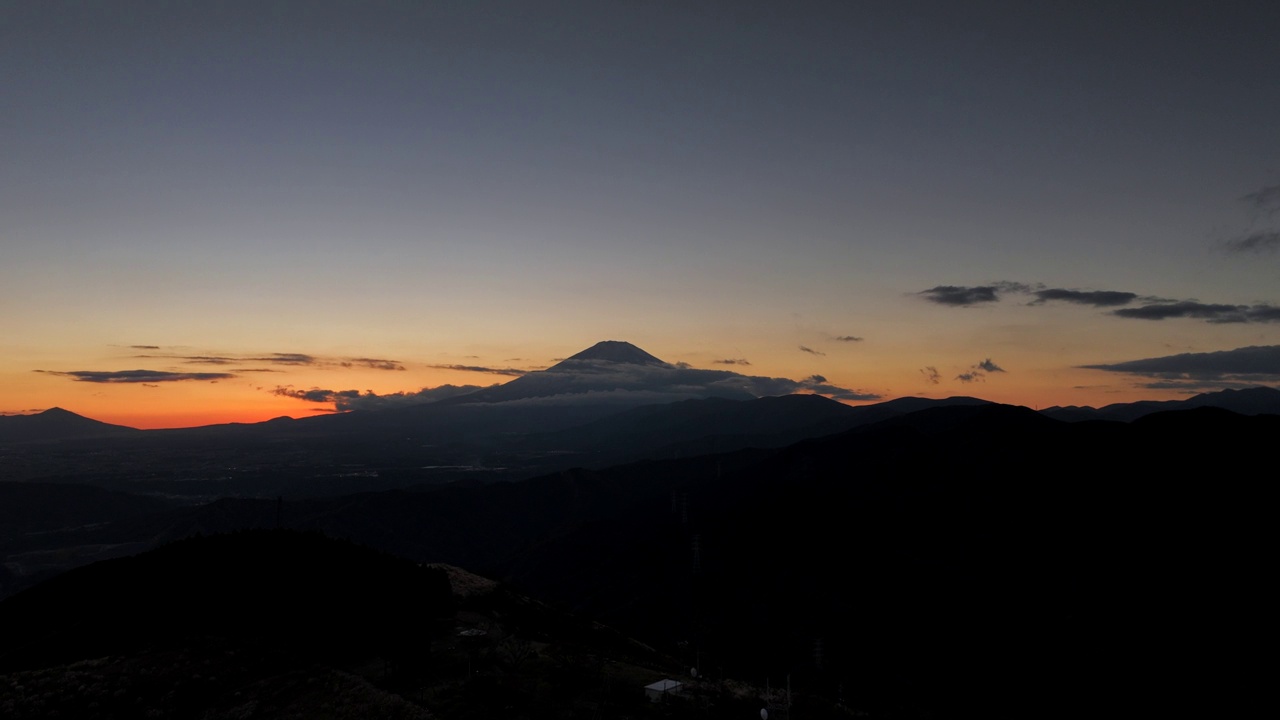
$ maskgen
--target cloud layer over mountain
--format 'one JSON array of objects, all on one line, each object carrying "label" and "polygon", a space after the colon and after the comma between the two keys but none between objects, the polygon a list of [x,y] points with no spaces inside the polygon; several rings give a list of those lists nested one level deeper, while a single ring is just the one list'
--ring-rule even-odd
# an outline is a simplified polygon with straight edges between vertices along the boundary
[{"label": "cloud layer over mountain", "polygon": [[[824,376],[815,374],[800,380],[746,375],[727,370],[698,369],[687,365],[666,363],[628,343],[606,341],[560,362],[548,369],[525,373],[508,383],[481,388],[473,386],[425,388],[415,393],[397,393],[386,395],[350,390],[337,391],[315,388],[306,391],[281,386],[273,390],[275,394],[312,402],[334,403],[336,411],[365,409],[448,400],[453,403],[520,404],[608,404],[627,405],[650,404],[709,397],[743,399],[799,393],[816,393],[840,400],[869,401],[881,399],[881,394],[832,385]],[[735,360],[734,364],[749,365],[745,360]]]}]

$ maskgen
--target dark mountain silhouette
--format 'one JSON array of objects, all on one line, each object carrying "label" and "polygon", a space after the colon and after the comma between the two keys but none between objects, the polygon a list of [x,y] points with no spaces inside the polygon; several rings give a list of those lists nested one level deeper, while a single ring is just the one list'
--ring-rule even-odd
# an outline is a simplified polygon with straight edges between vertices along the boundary
[{"label": "dark mountain silhouette", "polygon": [[770,397],[741,401],[713,398],[639,407],[551,434],[530,436],[528,442],[550,448],[571,449],[579,453],[573,458],[585,466],[598,467],[653,458],[685,457],[750,448],[777,448],[810,438],[833,434],[929,407],[988,403],[974,398],[956,397],[941,400],[906,398],[870,405],[853,407],[818,395],[799,394]]},{"label": "dark mountain silhouette", "polygon": [[854,408],[814,395],[783,395],[735,401],[719,398],[700,398],[674,403],[660,402],[633,407],[585,402],[432,404],[287,421],[222,425],[188,429],[139,431],[132,436],[4,445],[8,478],[95,485],[132,493],[178,495],[203,503],[221,496],[321,496],[449,482],[517,480],[577,466],[599,467],[649,458],[680,457],[752,447],[779,447],[805,438],[830,434],[925,406],[986,402],[970,398],[935,400],[908,398]]},{"label": "dark mountain silhouette", "polygon": [[1232,389],[1200,394],[1184,400],[1158,401],[1140,401],[1129,403],[1117,403],[1098,408],[1083,406],[1057,406],[1041,410],[1044,414],[1052,418],[1072,422],[1087,420],[1108,420],[1131,422],[1150,413],[1204,407],[1214,407],[1228,410],[1244,415],[1280,414],[1280,390],[1262,386],[1245,389]]},{"label": "dark mountain silhouette", "polygon": [[551,370],[562,370],[579,366],[585,363],[602,361],[606,362],[658,366],[667,366],[665,362],[639,348],[631,343],[623,341],[601,341],[591,347],[577,353],[549,368]]},{"label": "dark mountain silhouette", "polygon": [[619,341],[602,341],[546,369],[529,373],[504,384],[439,401],[436,405],[458,405],[484,403],[517,403],[552,405],[590,405],[616,408],[705,397],[720,397],[736,399],[750,399],[757,396],[743,386],[746,377],[727,371],[700,370],[666,363],[630,343]]},{"label": "dark mountain silhouette", "polygon": [[[172,492],[166,482],[182,476],[181,493],[206,500],[218,495],[333,494],[480,477],[488,481],[522,478],[579,464],[598,466],[650,457],[668,457],[754,446],[775,447],[941,402],[906,398],[875,406],[849,408],[811,396],[794,396],[798,384],[789,380],[746,376],[726,370],[704,370],[669,364],[629,343],[605,340],[544,370],[534,372],[502,385],[432,403],[308,418],[157,431],[135,431],[132,437],[89,431],[68,434],[68,439],[41,448],[28,446],[11,454],[11,478],[97,484],[131,492]],[[627,409],[657,408],[685,400],[740,401],[745,404],[684,405],[596,425]],[[699,419],[712,406],[718,409]]]},{"label": "dark mountain silhouette", "polygon": [[97,421],[60,408],[55,407],[37,414],[28,415],[0,416],[0,443],[21,442],[44,442],[77,439],[127,436],[143,432],[137,429]]},{"label": "dark mountain silhouette", "polygon": [[[988,404],[935,407],[788,446],[556,473],[518,483],[462,484],[418,492],[399,491],[284,502],[283,524],[345,537],[421,562],[446,562],[507,580],[537,598],[600,619],[654,643],[736,677],[790,674],[803,691],[853,697],[874,716],[1076,716],[1092,708],[1123,714],[1154,707],[1228,710],[1256,702],[1262,673],[1236,647],[1238,637],[1269,642],[1265,579],[1272,489],[1258,469],[1267,467],[1280,416],[1249,417],[1214,408],[1154,414],[1133,423],[1056,421],[1025,408]],[[225,500],[78,533],[79,542],[121,542],[272,525],[279,518],[273,501]]]},{"label": "dark mountain silhouette", "polygon": [[1068,715],[1093,707],[1240,707],[1258,699],[1260,669],[1234,651],[1236,641],[1270,622],[1256,569],[1266,564],[1269,488],[1255,473],[1267,460],[1267,437],[1280,430],[1278,418],[1249,418],[1214,409],[1155,414],[1133,425],[1090,423],[1063,425],[1024,408],[986,407],[930,409],[838,436],[804,442],[734,468],[696,461],[603,471],[597,481],[607,488],[622,472],[671,482],[621,503],[615,513],[542,540],[509,566],[510,577],[540,597],[552,597],[615,623],[698,643],[703,656],[747,672],[747,666],[844,683],[844,690],[892,703],[927,697],[940,716]]}]

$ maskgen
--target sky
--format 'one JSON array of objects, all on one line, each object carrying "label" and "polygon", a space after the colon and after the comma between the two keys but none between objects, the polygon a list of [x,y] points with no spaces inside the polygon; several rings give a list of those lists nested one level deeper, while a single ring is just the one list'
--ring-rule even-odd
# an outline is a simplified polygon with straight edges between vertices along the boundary
[{"label": "sky", "polygon": [[137,427],[184,426],[333,412],[340,397],[415,397],[507,381],[605,340],[626,340],[668,362],[788,380],[854,401],[965,395],[1036,407],[1169,399],[1230,387],[1280,384],[1280,42],[1278,2],[665,2],[40,2],[0,0],[0,414],[58,408]]}]

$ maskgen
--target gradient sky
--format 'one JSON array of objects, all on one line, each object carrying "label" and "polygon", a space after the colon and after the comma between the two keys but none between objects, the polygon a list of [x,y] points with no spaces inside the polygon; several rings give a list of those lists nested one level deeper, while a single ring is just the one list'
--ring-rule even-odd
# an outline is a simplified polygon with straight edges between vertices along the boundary
[{"label": "gradient sky", "polygon": [[878,397],[971,395],[1036,407],[1169,398],[1224,387],[1280,383],[1280,81],[1280,2],[534,2],[109,2],[0,2],[0,412],[19,413],[59,406],[106,421],[149,427],[310,415],[335,406],[298,397],[310,391],[412,392],[441,385],[487,385],[551,363],[603,339],[627,340],[665,360],[747,373],[800,380],[820,374],[831,385]]}]

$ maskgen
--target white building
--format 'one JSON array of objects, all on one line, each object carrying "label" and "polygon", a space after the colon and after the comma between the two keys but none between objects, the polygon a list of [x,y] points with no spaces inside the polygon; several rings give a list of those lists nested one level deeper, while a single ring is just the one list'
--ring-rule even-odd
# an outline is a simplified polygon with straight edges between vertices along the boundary
[{"label": "white building", "polygon": [[677,681],[670,679],[664,679],[648,685],[644,689],[647,697],[653,702],[659,702],[666,694],[677,694],[682,690],[683,684]]}]

